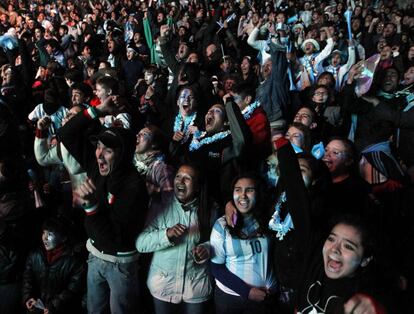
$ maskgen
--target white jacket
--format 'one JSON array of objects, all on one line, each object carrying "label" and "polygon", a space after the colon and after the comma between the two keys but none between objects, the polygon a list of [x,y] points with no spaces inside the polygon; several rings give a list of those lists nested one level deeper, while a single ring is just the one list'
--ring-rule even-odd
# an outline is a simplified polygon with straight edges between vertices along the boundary
[{"label": "white jacket", "polygon": [[[136,241],[136,247],[139,252],[144,253],[154,252],[147,280],[147,285],[153,297],[163,301],[177,304],[182,302],[191,303],[200,303],[209,299],[212,293],[212,289],[209,271],[209,261],[205,261],[200,264],[196,263],[192,254],[192,249],[198,244],[200,235],[198,228],[197,211],[196,206],[188,210],[184,210],[178,200],[173,195],[171,200],[160,214],[154,219],[149,224],[139,236]],[[188,231],[182,238],[181,242],[175,244],[170,242],[167,236],[167,228],[174,227],[178,222],[186,226]],[[209,247],[209,242],[201,244]]]},{"label": "white jacket", "polygon": [[[59,142],[57,145],[49,146],[47,138],[41,138],[35,137],[34,148],[35,156],[38,163],[42,166],[54,165],[59,164],[63,164],[68,172],[69,173],[73,192],[76,191],[77,187],[84,182],[86,178],[86,174],[80,165],[76,160],[67,150],[63,144]],[[60,146],[58,149],[58,145]]]}]

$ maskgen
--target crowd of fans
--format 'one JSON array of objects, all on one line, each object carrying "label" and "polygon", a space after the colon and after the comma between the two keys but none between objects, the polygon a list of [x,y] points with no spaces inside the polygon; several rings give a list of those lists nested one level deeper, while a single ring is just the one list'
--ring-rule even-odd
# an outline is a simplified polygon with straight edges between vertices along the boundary
[{"label": "crowd of fans", "polygon": [[414,191],[414,2],[406,0],[228,0],[156,0],[0,0],[0,313],[213,313],[359,313],[410,313],[413,289]]}]

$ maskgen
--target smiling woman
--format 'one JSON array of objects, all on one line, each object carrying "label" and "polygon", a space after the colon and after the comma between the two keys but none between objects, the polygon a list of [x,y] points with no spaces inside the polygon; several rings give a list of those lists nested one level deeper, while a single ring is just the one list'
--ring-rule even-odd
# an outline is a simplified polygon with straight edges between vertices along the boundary
[{"label": "smiling woman", "polygon": [[233,218],[234,227],[227,224],[224,216],[218,219],[213,228],[210,239],[213,254],[212,263],[212,273],[216,280],[217,288],[215,294],[215,305],[217,314],[248,313],[270,313],[272,308],[269,304],[269,297],[274,291],[275,283],[268,260],[269,237],[266,232],[266,227],[263,217],[265,207],[263,204],[264,198],[261,179],[253,173],[238,176],[233,183],[233,202],[237,212]]}]

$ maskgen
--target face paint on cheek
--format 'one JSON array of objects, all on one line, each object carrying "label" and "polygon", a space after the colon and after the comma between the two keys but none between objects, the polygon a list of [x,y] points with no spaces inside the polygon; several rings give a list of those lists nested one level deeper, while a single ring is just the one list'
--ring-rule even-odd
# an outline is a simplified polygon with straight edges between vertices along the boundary
[{"label": "face paint on cheek", "polygon": [[349,261],[350,269],[353,269],[352,273],[348,275],[354,274],[353,273],[360,267],[362,261],[362,257],[354,256]]},{"label": "face paint on cheek", "polygon": [[181,92],[178,100],[178,104],[181,111],[183,109],[184,105],[188,105],[191,103],[188,101],[190,96],[190,91],[186,89]]},{"label": "face paint on cheek", "polygon": [[233,194],[233,200],[236,205],[238,201],[239,201],[240,197],[238,194],[234,193]]},{"label": "face paint on cheek", "polygon": [[46,239],[45,243],[44,243],[46,250],[52,250],[56,248],[59,244],[60,242],[60,238],[52,232],[49,232]]}]

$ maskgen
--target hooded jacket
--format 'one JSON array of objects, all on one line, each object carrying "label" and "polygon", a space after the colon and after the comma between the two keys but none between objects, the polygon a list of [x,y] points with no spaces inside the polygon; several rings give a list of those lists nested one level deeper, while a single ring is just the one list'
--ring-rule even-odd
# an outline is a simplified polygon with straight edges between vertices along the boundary
[{"label": "hooded jacket", "polygon": [[[86,214],[85,225],[87,233],[94,247],[104,254],[115,255],[120,252],[129,252],[135,250],[135,240],[142,229],[145,220],[148,202],[148,197],[144,181],[133,166],[133,156],[135,148],[135,138],[129,130],[118,128],[110,128],[119,144],[115,150],[117,154],[115,162],[109,175],[101,177],[95,155],[95,147],[89,137],[90,128],[96,122],[89,113],[94,109],[88,109],[73,118],[60,129],[59,137],[69,152],[87,172],[88,177],[92,179],[96,187],[95,196],[97,202],[94,210]],[[92,134],[99,134],[95,139],[104,141],[102,134],[104,130]]]}]

